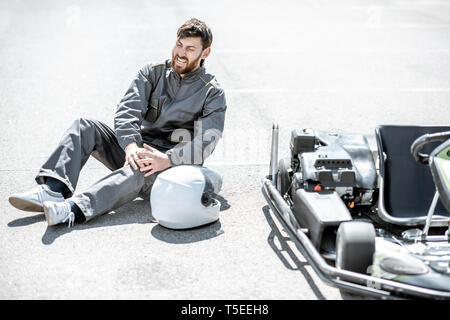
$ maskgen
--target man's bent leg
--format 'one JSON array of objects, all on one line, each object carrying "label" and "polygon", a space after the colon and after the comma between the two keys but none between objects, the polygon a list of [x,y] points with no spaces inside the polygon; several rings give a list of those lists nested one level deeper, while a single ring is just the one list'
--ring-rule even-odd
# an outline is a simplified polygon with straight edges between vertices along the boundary
[{"label": "man's bent leg", "polygon": [[66,185],[67,189],[63,196],[68,197],[72,195],[76,187],[81,170],[91,154],[111,170],[115,170],[121,167],[125,160],[125,153],[118,143],[113,130],[106,125],[99,121],[80,118],[74,121],[73,123],[65,133],[54,151],[49,158],[40,169],[38,174],[35,178],[39,185],[46,182],[47,177],[51,177],[60,181]]},{"label": "man's bent leg", "polygon": [[115,170],[124,164],[125,153],[119,145],[115,136],[114,131],[104,124],[94,120],[80,119],[75,121],[63,136],[58,146],[46,162],[39,171],[36,180],[39,185],[31,190],[24,192],[12,194],[9,198],[9,202],[15,207],[21,210],[38,212],[43,210],[43,202],[47,201],[58,202],[62,201],[72,195],[77,184],[80,171],[83,166],[91,154],[111,170]]},{"label": "man's bent leg", "polygon": [[144,173],[138,170],[134,170],[128,165],[112,172],[95,183],[84,192],[71,197],[66,201],[73,201],[81,210],[88,221],[96,216],[106,213],[115,209],[126,203],[131,201],[138,197],[142,188],[147,189],[155,180],[158,174],[157,172],[148,177],[144,178]]}]

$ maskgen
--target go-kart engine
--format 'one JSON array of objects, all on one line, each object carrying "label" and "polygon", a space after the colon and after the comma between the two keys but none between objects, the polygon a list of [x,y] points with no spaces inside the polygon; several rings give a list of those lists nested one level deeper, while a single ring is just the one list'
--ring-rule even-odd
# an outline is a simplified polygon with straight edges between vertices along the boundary
[{"label": "go-kart engine", "polygon": [[330,132],[317,132],[307,129],[297,129],[292,131],[290,144],[291,156],[291,168],[293,169],[292,186],[294,190],[301,188],[307,191],[334,190],[345,200],[351,201],[357,204],[370,204],[377,181],[377,174],[373,154],[366,137],[360,134],[341,134]]}]

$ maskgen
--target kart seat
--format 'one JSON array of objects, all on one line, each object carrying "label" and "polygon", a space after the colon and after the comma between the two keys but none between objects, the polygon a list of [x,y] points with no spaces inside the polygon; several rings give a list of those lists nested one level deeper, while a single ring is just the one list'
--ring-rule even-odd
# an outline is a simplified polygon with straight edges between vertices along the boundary
[{"label": "kart seat", "polygon": [[[411,143],[423,134],[450,131],[450,126],[414,126],[392,125],[381,125],[376,127],[375,132],[380,162],[379,201],[378,211],[381,218],[387,222],[400,225],[423,225],[429,208],[436,190],[432,177],[429,166],[416,162],[410,152]],[[446,225],[449,214],[439,199],[432,219],[438,221],[435,225]],[[437,142],[426,144],[421,151],[428,154],[441,143]]]}]

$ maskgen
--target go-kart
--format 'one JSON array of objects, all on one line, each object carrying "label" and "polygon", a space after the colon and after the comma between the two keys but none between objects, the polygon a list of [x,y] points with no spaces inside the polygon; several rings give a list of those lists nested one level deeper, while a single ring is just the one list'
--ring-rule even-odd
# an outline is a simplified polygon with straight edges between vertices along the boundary
[{"label": "go-kart", "polygon": [[262,191],[270,208],[294,243],[322,280],[344,292],[387,299],[423,298],[434,299],[450,299],[450,126],[418,126],[384,125],[377,126],[373,135],[297,129],[291,131],[290,157],[278,159],[278,144],[279,126],[274,124],[272,130],[270,173],[262,179]]}]

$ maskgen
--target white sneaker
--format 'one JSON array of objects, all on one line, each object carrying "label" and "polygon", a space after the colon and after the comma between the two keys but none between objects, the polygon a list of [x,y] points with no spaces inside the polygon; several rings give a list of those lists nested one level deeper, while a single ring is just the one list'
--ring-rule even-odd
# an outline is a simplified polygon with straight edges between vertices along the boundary
[{"label": "white sneaker", "polygon": [[54,191],[50,190],[48,186],[44,184],[41,184],[31,190],[27,192],[19,193],[14,194],[9,197],[9,202],[15,207],[21,210],[27,211],[40,212],[44,211],[43,206],[43,201],[47,201],[60,202],[65,200],[62,194]]},{"label": "white sneaker", "polygon": [[68,225],[69,228],[74,225],[75,215],[71,210],[71,205],[67,202],[58,202],[46,201],[43,203],[43,207],[46,220],[49,226],[50,226],[62,223],[69,222]]}]

